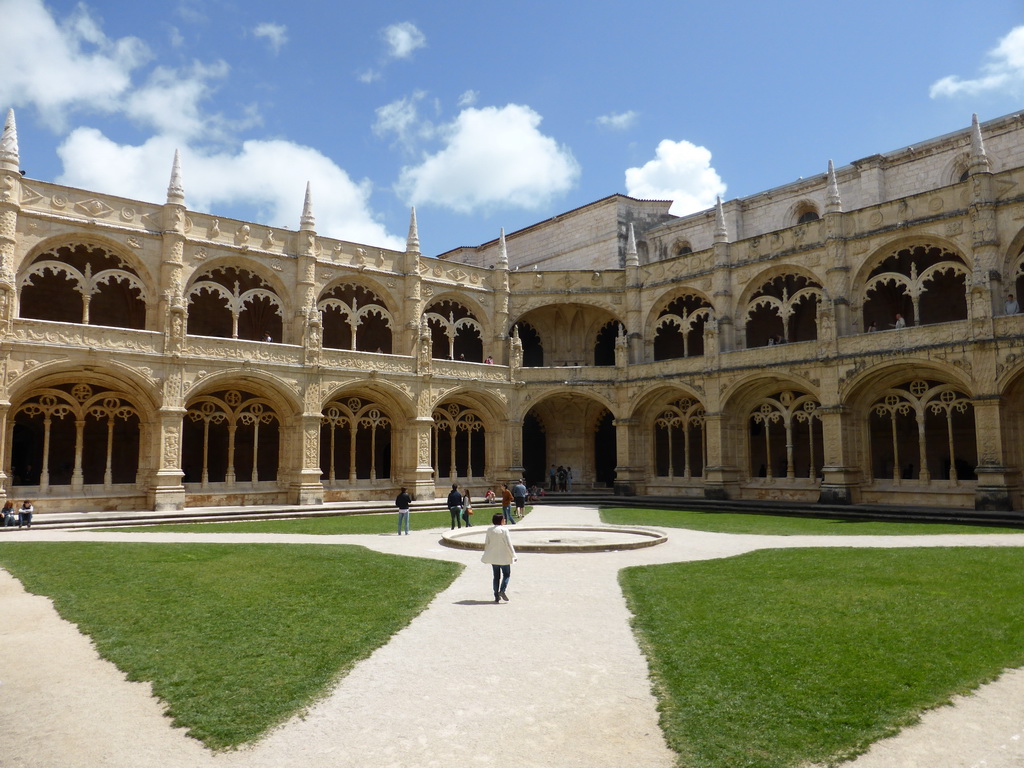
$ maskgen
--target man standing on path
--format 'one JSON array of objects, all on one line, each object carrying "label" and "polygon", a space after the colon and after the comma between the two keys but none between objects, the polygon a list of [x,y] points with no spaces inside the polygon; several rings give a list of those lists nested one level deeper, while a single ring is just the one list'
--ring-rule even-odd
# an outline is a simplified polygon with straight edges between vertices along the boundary
[{"label": "man standing on path", "polygon": [[503,527],[503,514],[495,513],[492,517],[492,527],[487,530],[482,562],[492,565],[494,602],[498,603],[502,600],[509,601],[506,591],[510,577],[511,564],[517,561],[516,553],[509,537],[507,529]]},{"label": "man standing on path", "polygon": [[451,530],[457,527],[461,528],[461,517],[463,502],[463,497],[459,492],[456,484],[452,484],[452,489],[447,498],[447,505],[449,509],[451,517]]},{"label": "man standing on path", "polygon": [[521,480],[513,487],[512,491],[518,516],[519,516],[521,520],[525,513],[525,507],[528,491],[523,481]]},{"label": "man standing on path", "polygon": [[395,503],[398,510],[398,534],[402,535],[403,521],[406,535],[409,535],[410,507],[412,499],[406,488],[402,487],[400,492],[396,498]]}]

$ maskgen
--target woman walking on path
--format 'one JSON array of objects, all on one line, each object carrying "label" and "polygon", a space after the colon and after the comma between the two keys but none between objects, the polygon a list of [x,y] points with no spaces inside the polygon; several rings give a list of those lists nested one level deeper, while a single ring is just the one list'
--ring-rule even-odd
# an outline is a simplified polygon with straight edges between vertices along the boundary
[{"label": "woman walking on path", "polygon": [[518,560],[507,530],[503,526],[504,518],[503,514],[495,513],[492,517],[492,527],[487,530],[486,534],[484,552],[481,562],[492,565],[494,602],[498,603],[502,600],[509,601],[506,591],[510,576],[511,565]]},{"label": "woman walking on path", "polygon": [[402,535],[403,521],[406,535],[409,535],[410,507],[412,500],[405,487],[402,487],[400,492],[396,498],[395,503],[398,510],[398,534]]},{"label": "woman walking on path", "polygon": [[464,520],[466,528],[471,527],[470,517],[473,513],[472,503],[469,490],[467,487],[463,496],[462,520]]},{"label": "woman walking on path", "polygon": [[462,496],[459,492],[456,484],[452,484],[452,489],[447,498],[447,505],[449,509],[451,517],[451,530],[457,527],[461,528],[461,519],[463,500]]}]

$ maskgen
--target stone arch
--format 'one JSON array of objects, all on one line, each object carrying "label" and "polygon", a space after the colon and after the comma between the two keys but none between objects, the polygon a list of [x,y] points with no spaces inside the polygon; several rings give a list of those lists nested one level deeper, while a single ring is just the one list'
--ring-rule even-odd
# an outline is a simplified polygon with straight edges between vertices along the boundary
[{"label": "stone arch", "polygon": [[582,488],[607,487],[613,483],[617,456],[614,423],[615,405],[600,393],[588,392],[584,394],[570,387],[559,387],[548,391],[529,403],[529,409],[523,414],[524,422],[531,416],[537,419],[546,436],[542,455],[539,451],[541,446],[532,446],[525,441],[528,436],[524,431],[524,466],[531,461],[536,468],[532,472],[541,476],[534,481],[544,484],[548,478],[547,470],[550,464],[571,468],[574,485]]},{"label": "stone arch", "polygon": [[704,292],[682,288],[665,294],[654,303],[646,324],[644,338],[648,340],[653,351],[649,359],[661,360],[704,355],[704,327],[714,316],[714,307]]},{"label": "stone arch", "polygon": [[[595,355],[595,345],[602,330],[611,323],[615,323],[615,336],[621,320],[615,313],[604,308],[602,303],[583,301],[577,302],[574,295],[572,301],[559,304],[549,301],[519,314],[515,323],[528,323],[537,331],[544,345],[544,364],[550,366],[578,366],[599,364]],[[610,360],[605,360],[602,364],[614,364],[614,335],[612,335]]]},{"label": "stone arch", "polygon": [[484,481],[494,472],[494,437],[500,434],[498,429],[500,408],[490,397],[463,387],[458,387],[446,392],[436,400],[431,410],[433,424],[431,432],[431,463],[436,481],[459,484],[465,486]]},{"label": "stone arch", "polygon": [[953,185],[958,184],[967,180],[971,160],[969,152],[964,152],[960,153],[955,157],[946,163],[945,168],[941,177],[944,181],[946,185]]},{"label": "stone arch", "polygon": [[433,298],[425,308],[422,319],[430,329],[432,344],[432,357],[439,359],[463,360],[471,362],[483,362],[483,344],[487,336],[485,322],[480,319],[487,317],[474,302],[466,302],[462,296],[449,292]]},{"label": "stone arch", "polygon": [[805,198],[792,205],[788,217],[791,226],[797,226],[819,220],[821,216],[820,206],[817,203],[809,199]]},{"label": "stone arch", "polygon": [[788,265],[779,265],[762,273],[747,283],[739,300],[737,314],[744,328],[747,348],[765,346],[771,344],[817,340],[817,322],[819,305],[828,297],[823,285],[813,273],[799,267]]},{"label": "stone arch", "polygon": [[924,359],[905,359],[875,366],[859,375],[848,384],[846,399],[852,417],[848,421],[859,443],[857,454],[864,456],[866,464],[862,469],[867,482],[886,488],[893,488],[909,482],[925,486],[955,486],[974,479],[974,469],[977,465],[977,435],[974,421],[971,380],[961,370],[952,365],[939,365]]},{"label": "stone arch", "polygon": [[286,293],[277,278],[249,260],[223,260],[208,265],[192,274],[184,293],[188,308],[187,334],[213,336],[260,341],[269,336],[271,341],[283,341],[284,321],[289,309]]},{"label": "stone arch", "polygon": [[318,297],[317,306],[323,317],[323,346],[327,348],[350,349],[391,354],[393,350],[394,336],[398,328],[398,321],[389,296],[378,292],[373,286],[360,279],[349,280],[342,278],[332,282]]},{"label": "stone arch", "polygon": [[1021,293],[1024,288],[1024,229],[1021,229],[1010,242],[1004,254],[1002,275],[1006,276],[1004,282],[1005,286],[1003,300],[1007,299],[1010,293],[1014,295],[1019,304],[1023,301]]},{"label": "stone arch", "polygon": [[725,416],[722,426],[723,435],[731,435],[722,448],[727,463],[734,464],[749,482],[775,484],[785,481],[793,487],[815,487],[823,462],[823,437],[820,419],[821,396],[818,387],[803,377],[755,371],[734,382],[722,395],[720,410]]},{"label": "stone arch", "polygon": [[155,297],[155,291],[150,275],[134,255],[104,238],[73,238],[62,237],[51,239],[33,249],[30,255],[22,262],[17,280],[19,296],[19,313],[21,317],[89,325],[102,325],[140,330],[146,329]]},{"label": "stone arch", "polygon": [[959,249],[943,240],[912,238],[893,242],[879,250],[859,268],[854,290],[855,302],[854,313],[861,312],[864,331],[874,327],[882,330],[907,325],[921,325],[967,319],[968,313],[967,295],[971,268]]},{"label": "stone arch", "polygon": [[662,478],[666,482],[702,480],[707,464],[706,406],[695,392],[683,387],[660,387],[643,395],[633,412],[632,419],[639,425],[638,436],[643,436],[642,444],[631,446],[631,455],[637,456],[651,478]]},{"label": "stone arch", "polygon": [[6,439],[8,446],[6,471],[14,485],[37,486],[43,496],[54,486],[65,486],[72,495],[82,493],[86,486],[102,486],[110,494],[116,486],[133,491],[147,473],[146,457],[153,415],[157,407],[150,388],[126,371],[117,369],[113,376],[108,369],[99,371],[91,366],[70,368],[62,364],[49,366],[17,382],[11,393]]}]

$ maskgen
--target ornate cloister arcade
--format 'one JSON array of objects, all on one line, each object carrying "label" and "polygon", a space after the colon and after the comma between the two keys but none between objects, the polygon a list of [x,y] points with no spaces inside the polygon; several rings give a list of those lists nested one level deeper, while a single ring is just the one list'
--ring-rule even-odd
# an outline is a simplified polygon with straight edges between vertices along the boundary
[{"label": "ornate cloister arcade", "polygon": [[[0,157],[0,494],[38,497],[40,509],[159,508],[241,503],[306,504],[391,496],[403,484],[420,497],[433,497],[453,482],[477,492],[522,477],[542,483],[551,464],[573,467],[575,489],[613,489],[619,493],[1024,510],[1024,257],[1024,202],[1008,190],[1024,188],[1017,144],[1024,146],[1024,125],[1010,117],[871,162],[874,181],[862,183],[867,166],[850,167],[682,218],[669,215],[667,203],[614,196],[499,239],[432,258],[421,253],[415,218],[404,250],[355,243],[320,235],[308,197],[295,232],[189,210],[178,177],[163,204],[127,200],[23,177],[13,159]],[[984,136],[997,141],[997,151],[980,152]]]}]

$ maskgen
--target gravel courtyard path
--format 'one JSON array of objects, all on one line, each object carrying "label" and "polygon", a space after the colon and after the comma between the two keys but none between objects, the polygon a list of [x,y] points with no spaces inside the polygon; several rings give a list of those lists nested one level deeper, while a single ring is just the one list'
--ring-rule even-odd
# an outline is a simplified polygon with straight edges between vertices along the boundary
[{"label": "gravel courtyard path", "polygon": [[[1024,535],[896,537],[770,537],[669,530],[669,542],[651,549],[597,554],[523,554],[513,569],[508,604],[494,605],[490,590],[490,569],[479,562],[479,553],[442,548],[435,529],[410,535],[290,536],[255,534],[172,534],[33,531],[10,537],[20,541],[210,541],[356,543],[379,551],[463,562],[468,568],[419,617],[345,677],[325,699],[253,745],[236,752],[214,755],[169,725],[147,684],[128,683],[114,666],[98,658],[88,639],[57,616],[47,599],[26,594],[17,581],[0,570],[0,646],[6,651],[0,669],[0,768],[129,768],[184,766],[232,768],[382,766],[532,766],[668,768],[676,763],[659,730],[645,662],[630,630],[628,613],[616,578],[619,569],[628,565],[725,557],[761,548],[816,546],[1021,546]],[[973,695],[925,716],[921,724],[879,745],[850,765],[854,768],[1013,767],[1024,765],[1024,671],[1013,671]],[[530,524],[597,524],[597,511],[586,507],[536,507],[529,519]],[[463,648],[493,647],[493,654],[464,654]]]}]

